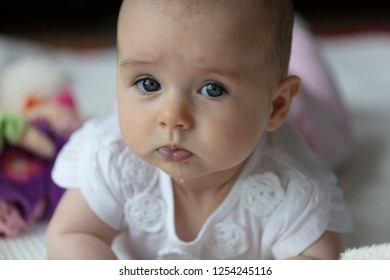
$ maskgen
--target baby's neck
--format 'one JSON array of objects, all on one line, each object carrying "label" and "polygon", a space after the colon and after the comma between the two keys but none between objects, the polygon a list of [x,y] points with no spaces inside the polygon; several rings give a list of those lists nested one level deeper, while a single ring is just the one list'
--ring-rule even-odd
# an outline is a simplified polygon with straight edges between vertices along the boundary
[{"label": "baby's neck", "polygon": [[239,176],[241,169],[240,167],[238,170],[229,177],[217,185],[206,184],[204,180],[202,185],[196,185],[194,181],[173,181],[174,202],[175,210],[175,217],[176,233],[179,238],[184,241],[192,241],[197,237],[203,226],[209,217],[219,206],[225,199]]}]

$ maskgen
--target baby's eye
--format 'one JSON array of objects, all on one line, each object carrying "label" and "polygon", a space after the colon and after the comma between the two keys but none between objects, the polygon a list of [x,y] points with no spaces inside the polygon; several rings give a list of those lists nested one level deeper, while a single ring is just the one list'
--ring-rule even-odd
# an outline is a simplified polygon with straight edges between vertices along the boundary
[{"label": "baby's eye", "polygon": [[214,82],[210,82],[206,84],[200,89],[200,93],[205,96],[214,98],[219,97],[228,93],[224,86]]},{"label": "baby's eye", "polygon": [[143,78],[136,81],[135,84],[141,91],[150,93],[155,92],[161,89],[161,85],[155,80],[150,78]]}]

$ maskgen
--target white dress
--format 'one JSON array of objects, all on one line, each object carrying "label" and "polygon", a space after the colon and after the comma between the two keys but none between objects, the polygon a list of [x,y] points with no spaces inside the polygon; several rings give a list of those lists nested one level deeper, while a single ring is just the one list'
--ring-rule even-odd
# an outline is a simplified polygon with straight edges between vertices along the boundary
[{"label": "white dress", "polygon": [[112,113],[106,116],[88,121],[81,129],[74,134],[58,156],[53,172],[53,178],[58,185],[65,187],[80,188],[91,209],[105,222],[119,232],[112,245],[112,249],[119,259],[284,259],[298,254],[319,238],[325,230],[344,232],[352,230],[352,221],[335,177],[318,157],[309,151],[303,142],[287,124],[277,131],[264,135],[228,195],[218,208],[208,218],[194,241],[186,242],[179,239],[175,231],[173,190],[170,177],[159,169],[149,165],[138,158],[130,151],[121,138],[119,128],[117,113]]}]

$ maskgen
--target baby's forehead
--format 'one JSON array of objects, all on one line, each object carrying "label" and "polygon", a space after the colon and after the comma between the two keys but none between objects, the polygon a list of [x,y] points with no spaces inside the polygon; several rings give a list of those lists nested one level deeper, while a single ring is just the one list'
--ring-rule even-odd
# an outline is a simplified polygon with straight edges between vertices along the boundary
[{"label": "baby's forehead", "polygon": [[[143,44],[147,46],[153,46],[152,50],[156,51],[155,46],[165,44],[169,45],[171,41],[179,42],[186,41],[185,47],[190,47],[199,52],[206,52],[211,55],[221,56],[230,53],[239,53],[243,60],[250,60],[252,64],[261,62],[266,52],[268,52],[272,44],[272,33],[269,29],[267,16],[263,15],[262,4],[263,0],[135,0],[125,0],[124,5],[118,27],[118,49],[120,53],[127,48],[135,50],[138,39],[132,36],[141,31]],[[197,49],[196,46],[203,46],[208,43],[210,47]]]},{"label": "baby's forehead", "polygon": [[[203,34],[203,40],[207,40],[209,35],[217,39],[221,39],[220,44],[240,45],[241,48],[248,51],[260,42],[257,48],[261,48],[267,44],[271,33],[262,14],[262,9],[260,4],[263,0],[244,0],[245,6],[241,0],[129,0],[125,0],[118,23],[118,43],[124,40],[129,40],[134,31],[138,29],[146,30],[144,40],[148,37],[156,37],[174,32],[179,32],[196,35],[189,40],[196,40],[199,34]],[[252,8],[256,6],[256,10]]]},{"label": "baby's forehead", "polygon": [[[125,26],[133,23],[132,19],[137,18],[137,24],[148,24],[149,21],[158,18],[172,20],[179,25],[184,26],[189,29],[211,29],[225,31],[229,28],[232,37],[236,37],[237,40],[251,41],[251,44],[254,44],[259,35],[263,37],[262,40],[272,32],[267,15],[262,4],[263,0],[223,0],[125,0],[121,10],[118,27],[119,30],[122,25]],[[157,27],[153,32],[169,32],[164,25],[160,28]],[[122,35],[118,32],[118,36]]]}]

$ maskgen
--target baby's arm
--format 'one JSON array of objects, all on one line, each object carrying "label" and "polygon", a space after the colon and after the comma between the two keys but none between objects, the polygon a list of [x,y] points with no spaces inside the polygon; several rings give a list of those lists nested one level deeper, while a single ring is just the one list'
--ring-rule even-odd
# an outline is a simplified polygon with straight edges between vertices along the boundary
[{"label": "baby's arm", "polygon": [[47,235],[48,259],[117,259],[110,247],[113,240],[117,232],[106,224],[99,218],[93,212],[88,205],[82,195],[80,190],[75,190],[71,189],[67,190],[59,204],[53,217],[49,225]]},{"label": "baby's arm", "polygon": [[329,231],[325,231],[323,235],[316,241],[301,253],[300,255],[288,258],[289,259],[303,260],[316,259],[325,259],[323,260],[339,259],[341,247],[340,235],[337,233]]}]

